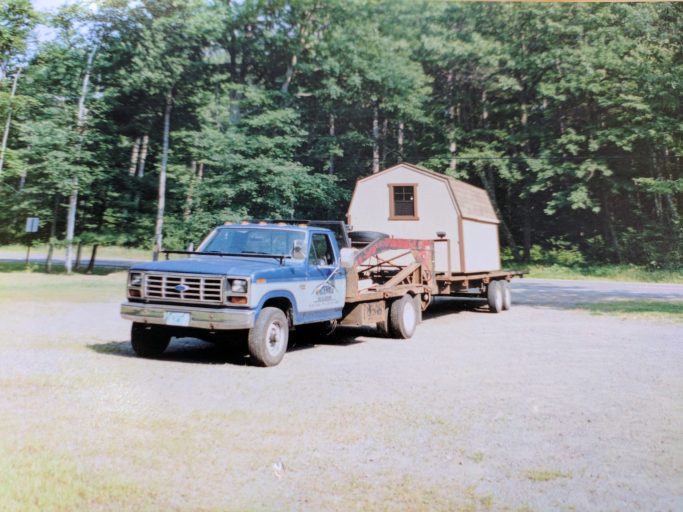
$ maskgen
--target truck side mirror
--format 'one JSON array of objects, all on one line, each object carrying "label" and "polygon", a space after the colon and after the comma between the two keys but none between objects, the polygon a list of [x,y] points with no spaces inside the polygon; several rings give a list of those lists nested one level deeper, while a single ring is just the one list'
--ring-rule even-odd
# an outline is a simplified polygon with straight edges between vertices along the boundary
[{"label": "truck side mirror", "polygon": [[292,249],[291,254],[292,258],[296,260],[301,260],[305,259],[305,253],[303,243],[300,242],[302,241],[296,240]]}]

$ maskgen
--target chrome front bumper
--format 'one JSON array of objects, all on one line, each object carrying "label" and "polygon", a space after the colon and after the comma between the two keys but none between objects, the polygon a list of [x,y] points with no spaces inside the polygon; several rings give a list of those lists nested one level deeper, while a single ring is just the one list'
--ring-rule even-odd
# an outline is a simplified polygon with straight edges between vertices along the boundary
[{"label": "chrome front bumper", "polygon": [[254,326],[255,314],[254,310],[240,310],[229,308],[212,309],[177,305],[135,303],[128,302],[121,304],[121,316],[125,319],[144,324],[167,325],[165,312],[190,313],[190,323],[186,327],[211,330],[230,330],[249,329]]}]

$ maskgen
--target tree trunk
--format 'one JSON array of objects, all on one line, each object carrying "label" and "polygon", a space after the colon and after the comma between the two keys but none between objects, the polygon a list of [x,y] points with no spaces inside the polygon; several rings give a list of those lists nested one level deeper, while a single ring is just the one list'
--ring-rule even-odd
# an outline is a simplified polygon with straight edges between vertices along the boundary
[{"label": "tree trunk", "polygon": [[[0,149],[0,172],[1,174],[4,166],[5,155],[8,137],[9,134],[12,116],[12,109],[11,102],[8,111],[7,116],[3,133],[2,141]],[[21,72],[21,68],[18,68],[14,78],[13,83],[11,90],[10,97],[10,102],[15,96],[16,90],[19,77]]]},{"label": "tree trunk", "polygon": [[605,241],[611,245],[617,261],[620,265],[623,261],[623,256],[614,226],[609,198],[607,191],[603,191],[602,198],[602,208],[604,227]]},{"label": "tree trunk", "polygon": [[158,201],[158,207],[155,231],[155,241],[153,255],[153,260],[157,261],[160,253],[162,250],[165,201],[166,177],[168,157],[169,145],[170,119],[171,115],[173,98],[172,91],[169,91],[166,98],[166,102],[164,118],[162,160],[159,178]]},{"label": "tree trunk", "polygon": [[[66,253],[65,268],[68,275],[72,272],[73,245],[79,188],[79,180],[77,175],[72,178],[72,188],[69,203],[69,207],[67,215]],[[88,57],[86,67],[82,83],[81,92],[78,103],[77,126],[80,133],[80,139],[78,152],[80,152],[85,121],[87,112],[86,107],[86,102],[89,85],[89,81],[93,63],[97,50],[97,46],[94,46]]]},{"label": "tree trunk", "polygon": [[72,272],[73,254],[73,241],[75,230],[76,213],[77,209],[78,193],[78,177],[74,177],[72,180],[72,188],[69,201],[69,205],[67,215],[66,246],[66,251],[65,268],[68,275]]},{"label": "tree trunk", "polygon": [[298,58],[297,54],[292,54],[292,55],[288,64],[286,72],[285,79],[281,87],[281,92],[284,94],[288,94],[288,89],[291,83],[295,70],[296,66],[298,62]]},{"label": "tree trunk", "polygon": [[375,173],[379,172],[380,168],[380,161],[379,138],[379,106],[378,101],[375,101],[373,109],[373,125],[372,129],[373,143],[373,151],[372,172]]},{"label": "tree trunk", "polygon": [[[449,141],[449,152],[450,156],[449,165],[449,170],[451,174],[454,174],[456,170],[456,159],[455,157],[457,149],[457,144],[455,138],[455,121],[456,113],[454,104],[451,102],[448,108],[449,128],[449,133],[448,137]],[[452,70],[448,72],[447,79],[447,95],[452,95],[454,75]]]},{"label": "tree trunk", "polygon": [[[673,190],[668,193],[664,194],[664,200],[668,206],[671,221],[675,224],[679,222],[680,216],[674,191]],[[658,167],[657,172],[658,179],[665,181],[666,180],[665,173],[669,164],[669,152],[668,148],[664,148],[664,156],[663,163],[664,171],[663,173],[661,167]],[[669,175],[669,179],[673,179],[673,176]]]},{"label": "tree trunk", "polygon": [[140,149],[141,142],[141,138],[139,136],[134,142],[133,146],[132,146],[130,162],[129,169],[128,171],[130,176],[135,176],[137,168]]},{"label": "tree trunk", "polygon": [[[331,139],[331,142],[334,142],[336,137],[335,128],[335,115],[330,113],[329,120],[329,135]],[[328,166],[328,173],[332,176],[335,172],[334,152],[332,148],[331,148],[329,155]]]},{"label": "tree trunk", "polygon": [[397,162],[399,163],[403,161],[404,145],[404,125],[403,121],[399,121],[397,138],[398,154]]},{"label": "tree trunk", "polygon": [[75,260],[74,269],[76,270],[79,268],[80,264],[82,247],[82,243],[80,240],[77,245],[76,255]]},{"label": "tree trunk", "polygon": [[139,165],[137,173],[137,176],[141,178],[144,177],[147,154],[148,154],[149,135],[145,134],[142,139],[142,146],[140,152]]},{"label": "tree trunk", "polygon": [[524,263],[529,263],[531,260],[531,206],[529,198],[525,198],[522,200],[524,204],[522,208],[522,231],[524,238]]},{"label": "tree trunk", "polygon": [[387,153],[388,151],[387,147],[388,119],[384,118],[382,125],[382,133],[381,137],[382,141],[382,147],[381,168],[386,168]]},{"label": "tree trunk", "polygon": [[190,172],[191,176],[186,197],[185,206],[183,210],[183,218],[186,223],[190,220],[192,209],[193,195],[195,183],[197,175],[197,162],[193,160],[191,164]]},{"label": "tree trunk", "polygon": [[98,244],[94,244],[93,247],[89,263],[87,268],[86,273],[91,274],[93,271],[95,264],[98,246]]},{"label": "tree trunk", "polygon": [[51,273],[52,269],[53,255],[54,249],[54,245],[51,241],[48,245],[48,250],[45,267],[46,271],[46,273]]}]

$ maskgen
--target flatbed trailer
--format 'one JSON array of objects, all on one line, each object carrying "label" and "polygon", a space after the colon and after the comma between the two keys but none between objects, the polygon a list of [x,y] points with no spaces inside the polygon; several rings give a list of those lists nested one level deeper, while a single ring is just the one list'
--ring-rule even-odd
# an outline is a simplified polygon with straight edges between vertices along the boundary
[{"label": "flatbed trailer", "polygon": [[[434,244],[444,240],[420,240],[383,238],[369,244],[354,255],[352,264],[347,267],[346,296],[344,314],[339,324],[353,326],[365,326],[375,324],[382,330],[392,330],[390,314],[393,302],[407,296],[411,297],[419,307],[419,315],[428,308],[435,296],[465,297],[486,299],[492,312],[499,312],[511,307],[509,283],[513,277],[523,277],[525,272],[517,271],[498,270],[487,272],[463,273],[434,272]],[[373,282],[364,287],[360,284],[368,279]],[[390,256],[383,256],[390,251]]]}]

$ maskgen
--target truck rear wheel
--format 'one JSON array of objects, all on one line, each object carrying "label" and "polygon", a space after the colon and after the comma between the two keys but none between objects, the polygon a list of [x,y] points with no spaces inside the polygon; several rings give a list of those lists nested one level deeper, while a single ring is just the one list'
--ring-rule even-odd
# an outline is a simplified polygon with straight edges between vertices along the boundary
[{"label": "truck rear wheel", "polygon": [[265,367],[274,366],[280,363],[286,352],[288,344],[289,327],[287,318],[282,310],[274,307],[265,307],[261,311],[256,320],[254,327],[249,330],[248,339],[248,344],[249,352],[256,365]]},{"label": "truck rear wheel", "polygon": [[500,284],[501,284],[503,299],[502,304],[502,308],[504,311],[510,309],[512,304],[511,292],[510,287],[510,283],[506,281],[501,281]]},{"label": "truck rear wheel", "polygon": [[131,330],[131,345],[134,351],[139,357],[152,358],[160,356],[169,345],[171,337],[169,333],[161,329],[139,323],[133,323]]},{"label": "truck rear wheel", "polygon": [[501,286],[498,281],[492,281],[488,284],[487,291],[487,300],[491,313],[499,313],[503,308],[503,291]]},{"label": "truck rear wheel", "polygon": [[411,296],[407,294],[402,297],[391,304],[389,318],[389,332],[393,338],[409,339],[414,333],[419,320],[418,309],[416,300]]}]

